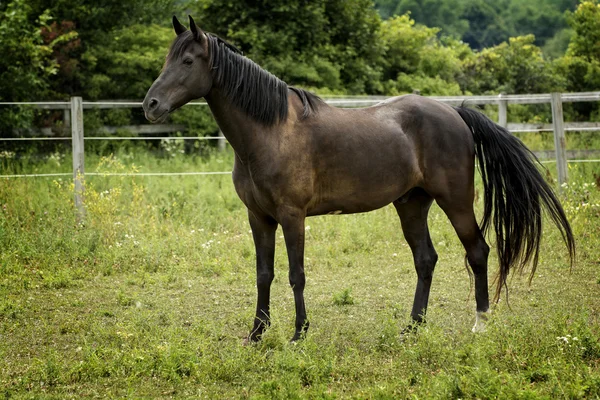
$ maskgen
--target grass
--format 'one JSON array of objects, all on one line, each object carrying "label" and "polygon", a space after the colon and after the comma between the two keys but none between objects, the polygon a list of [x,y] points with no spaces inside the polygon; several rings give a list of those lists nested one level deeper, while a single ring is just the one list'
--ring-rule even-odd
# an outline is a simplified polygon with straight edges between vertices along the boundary
[{"label": "grass", "polygon": [[[559,233],[547,223],[538,271],[530,287],[525,276],[511,278],[509,304],[504,297],[494,308],[487,333],[471,334],[475,306],[469,279],[463,263],[464,252],[445,215],[434,205],[430,217],[431,236],[440,256],[433,282],[427,325],[402,341],[399,332],[408,322],[416,280],[410,251],[403,239],[396,213],[391,206],[368,214],[318,217],[307,219],[306,298],[311,327],[305,341],[290,345],[294,315],[293,295],[287,282],[287,259],[280,229],[277,234],[276,275],[272,291],[273,323],[260,344],[242,347],[242,340],[251,327],[255,304],[254,250],[245,211],[236,196],[229,176],[175,177],[89,177],[86,183],[87,218],[82,226],[74,220],[71,181],[56,179],[0,179],[0,392],[7,398],[78,398],[82,397],[287,399],[292,398],[600,398],[600,194],[593,173],[599,173],[597,164],[571,166],[571,184],[563,189],[563,203],[574,228],[579,251],[577,265],[570,272]],[[209,153],[206,157],[172,156],[158,158],[147,152],[122,152],[110,157],[87,157],[86,170],[103,172],[144,171],[226,170],[231,168],[232,154]],[[65,167],[54,159],[4,161],[2,172],[49,172]],[[494,253],[490,261],[491,278],[497,265]]]}]

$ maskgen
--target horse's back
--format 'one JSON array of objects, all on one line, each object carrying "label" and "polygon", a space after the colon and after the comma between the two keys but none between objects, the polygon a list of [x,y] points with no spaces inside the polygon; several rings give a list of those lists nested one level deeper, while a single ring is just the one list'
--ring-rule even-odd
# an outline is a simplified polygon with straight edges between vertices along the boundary
[{"label": "horse's back", "polygon": [[441,102],[417,95],[406,95],[391,98],[371,107],[356,109],[339,109],[329,108],[329,113],[321,117],[322,121],[313,130],[317,145],[315,149],[316,154],[321,151],[344,152],[360,161],[363,154],[374,160],[378,160],[386,166],[393,169],[388,163],[391,159],[406,172],[410,171],[410,166],[422,168],[449,167],[456,164],[456,158],[469,159],[473,165],[474,147],[472,133],[455,109]]},{"label": "horse's back", "polygon": [[[321,116],[322,122],[314,127],[312,134],[315,138],[313,149],[317,186],[324,198],[337,197],[331,203],[336,204],[342,201],[335,194],[345,193],[353,196],[357,201],[342,200],[346,203],[362,203],[352,208],[361,211],[379,207],[394,201],[414,187],[422,187],[434,192],[442,186],[459,180],[472,181],[474,168],[474,148],[472,134],[458,113],[450,106],[428,98],[414,95],[394,97],[371,107],[359,109],[329,109]],[[331,190],[332,186],[344,190]],[[362,204],[368,196],[368,204]]]}]

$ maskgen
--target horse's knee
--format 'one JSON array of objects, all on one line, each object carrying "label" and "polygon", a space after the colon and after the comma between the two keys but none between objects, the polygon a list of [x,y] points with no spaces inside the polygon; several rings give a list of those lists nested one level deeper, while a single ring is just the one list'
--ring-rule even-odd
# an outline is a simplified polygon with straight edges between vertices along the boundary
[{"label": "horse's knee", "polygon": [[300,271],[296,272],[290,272],[289,278],[289,282],[292,289],[295,290],[302,290],[304,289],[306,280],[304,271]]},{"label": "horse's knee", "polygon": [[269,288],[274,278],[274,273],[270,271],[263,271],[265,272],[261,272],[257,273],[257,286],[259,289],[264,288]]}]

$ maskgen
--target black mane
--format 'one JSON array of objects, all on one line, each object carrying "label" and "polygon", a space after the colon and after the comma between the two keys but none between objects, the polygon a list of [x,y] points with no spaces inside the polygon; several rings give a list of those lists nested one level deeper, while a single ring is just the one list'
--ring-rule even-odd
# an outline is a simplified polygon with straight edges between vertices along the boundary
[{"label": "black mane", "polygon": [[[209,45],[210,58],[209,65],[212,72],[214,81],[223,91],[227,99],[247,113],[250,117],[267,126],[271,126],[280,121],[285,121],[288,114],[288,101],[289,91],[294,92],[302,102],[304,111],[301,117],[306,118],[316,113],[318,108],[322,101],[318,96],[305,90],[289,86],[283,81],[262,68],[257,64],[243,55],[239,49],[214,34],[206,33]],[[173,44],[168,56],[168,60],[179,58],[189,43],[194,40],[191,31],[186,31],[179,35]]]}]

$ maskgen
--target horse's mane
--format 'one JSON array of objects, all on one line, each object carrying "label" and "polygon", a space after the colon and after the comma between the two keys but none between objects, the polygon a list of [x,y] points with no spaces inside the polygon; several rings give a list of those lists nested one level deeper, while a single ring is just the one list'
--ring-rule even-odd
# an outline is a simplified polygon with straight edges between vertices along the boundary
[{"label": "horse's mane", "polygon": [[[212,33],[205,33],[208,39],[210,56],[209,65],[213,75],[214,82],[219,85],[227,99],[244,111],[255,120],[267,126],[271,126],[280,121],[285,121],[288,113],[288,89],[295,93],[301,100],[304,110],[301,117],[306,118],[316,113],[319,107],[323,102],[318,96],[305,90],[289,86],[283,81],[267,71],[251,60],[244,56],[238,48]],[[187,46],[194,40],[193,35],[189,30],[179,35],[172,45],[167,59],[171,60],[179,58]]]}]

